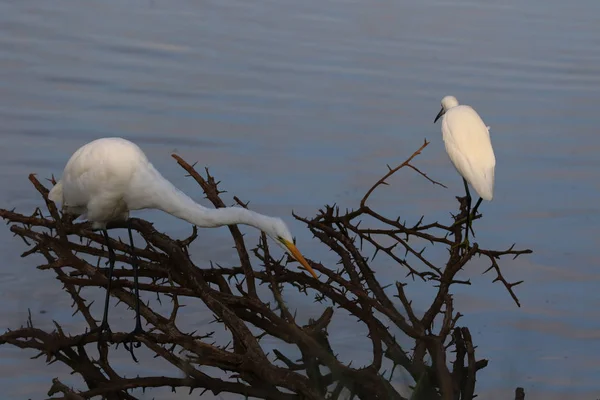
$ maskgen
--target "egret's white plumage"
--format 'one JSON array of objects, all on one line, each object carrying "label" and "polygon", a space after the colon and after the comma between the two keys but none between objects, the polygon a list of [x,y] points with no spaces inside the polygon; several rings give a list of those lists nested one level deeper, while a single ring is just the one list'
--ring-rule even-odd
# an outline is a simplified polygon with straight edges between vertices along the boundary
[{"label": "egret's white plumage", "polygon": [[[102,229],[106,241],[110,264],[102,324],[88,333],[110,331],[107,320],[112,273],[114,268],[115,259],[106,228],[108,222],[116,220],[128,220],[130,210],[158,209],[201,227],[214,227],[236,224],[246,224],[262,230],[316,278],[318,277],[294,244],[292,235],[284,221],[279,218],[266,216],[240,207],[234,207],[211,209],[201,206],[175,187],[156,170],[139,147],[130,141],[120,138],[103,138],[91,142],[83,146],[72,155],[65,168],[62,177],[51,190],[48,197],[52,201],[62,203],[64,212],[78,215],[92,222],[93,229]],[[134,272],[134,286],[136,297],[136,328],[127,337],[132,338],[145,332],[141,328],[137,266],[130,225],[128,231],[132,253],[132,264]],[[135,361],[132,345],[129,349]]]},{"label": "egret's white plumage", "polygon": [[484,199],[489,201],[493,199],[495,165],[495,157],[489,136],[489,127],[485,125],[478,113],[472,107],[465,105],[460,105],[454,96],[445,96],[441,101],[442,108],[434,120],[434,124],[443,115],[441,129],[446,151],[458,173],[462,176],[466,193],[467,207],[467,224],[464,243],[468,246],[468,234],[471,227],[471,198],[468,187],[469,183],[480,196],[473,210],[475,216],[480,203]]},{"label": "egret's white plumage", "polygon": [[294,244],[292,234],[283,220],[267,216],[239,207],[211,209],[202,206],[175,187],[156,170],[144,153],[136,144],[121,138],[102,138],[91,142],[83,146],[74,153],[66,165],[62,177],[49,193],[49,200],[63,203],[63,210],[68,213],[77,214],[93,223],[94,229],[104,229],[107,223],[114,220],[126,220],[131,210],[150,209],[158,209],[201,227],[215,227],[234,224],[244,224],[252,226],[264,232],[316,277]]},{"label": "egret's white plumage", "polygon": [[493,197],[494,185],[495,157],[490,138],[489,129],[482,120],[478,113],[471,107],[467,105],[460,105],[454,96],[445,96],[442,101],[442,109],[436,120],[442,115],[442,124],[441,128],[446,150],[454,166],[459,173],[475,190],[482,199],[490,201]]}]

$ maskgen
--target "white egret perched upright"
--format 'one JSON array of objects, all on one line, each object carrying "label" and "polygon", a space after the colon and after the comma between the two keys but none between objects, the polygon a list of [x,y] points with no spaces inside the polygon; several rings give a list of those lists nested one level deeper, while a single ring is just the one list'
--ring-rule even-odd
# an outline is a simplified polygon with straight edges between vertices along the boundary
[{"label": "white egret perched upright", "polygon": [[462,176],[468,202],[467,225],[465,240],[467,244],[471,218],[471,199],[468,184],[472,186],[480,197],[473,209],[474,216],[482,200],[492,201],[493,196],[495,165],[496,161],[489,134],[489,129],[484,123],[478,113],[471,107],[467,105],[460,105],[454,96],[446,96],[441,100],[442,109],[435,118],[434,123],[443,116],[441,129],[446,151],[458,173]]},{"label": "white egret perched upright", "polygon": [[[120,138],[102,138],[91,142],[78,149],[71,157],[66,165],[62,177],[51,190],[48,196],[50,200],[62,203],[63,211],[70,214],[78,214],[92,222],[92,228],[102,230],[109,253],[109,264],[108,281],[103,318],[100,326],[89,333],[110,331],[107,319],[111,282],[115,261],[115,255],[110,243],[106,227],[108,222],[118,220],[128,220],[130,210],[158,209],[198,226],[209,228],[237,224],[250,225],[262,231],[271,238],[316,278],[318,277],[294,244],[292,234],[282,219],[267,216],[239,207],[233,207],[210,209],[198,204],[185,194],[176,188],[156,170],[139,147],[130,141]],[[133,254],[134,286],[136,298],[136,325],[129,338],[144,332],[140,320],[138,279],[136,258]],[[130,224],[128,230],[132,254],[134,250]]]}]

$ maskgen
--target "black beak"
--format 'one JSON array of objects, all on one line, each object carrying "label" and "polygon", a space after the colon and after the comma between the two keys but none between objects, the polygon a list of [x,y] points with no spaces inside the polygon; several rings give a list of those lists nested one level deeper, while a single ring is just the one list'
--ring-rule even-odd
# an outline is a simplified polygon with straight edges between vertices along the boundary
[{"label": "black beak", "polygon": [[444,111],[443,106],[442,108],[435,118],[434,121],[435,124],[439,118],[444,114]]}]

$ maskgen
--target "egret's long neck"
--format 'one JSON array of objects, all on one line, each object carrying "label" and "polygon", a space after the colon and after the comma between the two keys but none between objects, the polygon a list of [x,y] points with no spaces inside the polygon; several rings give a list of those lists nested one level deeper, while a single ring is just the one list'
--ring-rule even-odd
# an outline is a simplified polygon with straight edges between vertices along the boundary
[{"label": "egret's long neck", "polygon": [[272,218],[240,207],[230,207],[214,209],[207,208],[195,202],[182,192],[176,194],[172,194],[170,203],[158,208],[174,216],[187,221],[199,227],[217,227],[226,225],[241,224],[252,226],[262,231],[267,231],[268,220]]},{"label": "egret's long neck", "polygon": [[208,228],[236,224],[243,224],[252,226],[266,232],[275,218],[263,215],[240,207],[231,207],[215,209],[206,208],[196,202],[169,182],[155,169],[150,164],[149,169],[134,178],[135,183],[132,187],[136,193],[128,203],[130,210],[148,208],[158,209],[198,226]]}]

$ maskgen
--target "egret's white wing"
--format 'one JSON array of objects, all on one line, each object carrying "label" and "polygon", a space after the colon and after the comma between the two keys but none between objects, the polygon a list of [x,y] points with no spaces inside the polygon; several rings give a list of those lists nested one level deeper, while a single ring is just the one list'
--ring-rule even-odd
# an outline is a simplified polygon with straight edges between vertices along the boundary
[{"label": "egret's white wing", "polygon": [[488,129],[474,109],[468,106],[461,105],[449,109],[444,115],[442,123],[442,132],[446,150],[457,171],[470,183],[480,197],[486,200],[491,200],[493,196],[495,159]]},{"label": "egret's white wing", "polygon": [[137,162],[135,155],[123,154],[122,147],[131,145],[121,139],[109,138],[100,142],[96,141],[88,143],[76,151],[70,159],[65,167],[61,181],[64,201],[63,205],[67,208],[80,211],[84,209],[91,213],[90,218],[96,218],[98,213],[102,213],[107,220],[112,220],[112,214],[120,214],[124,211],[125,205],[122,198]]}]

